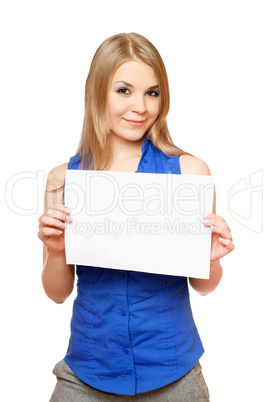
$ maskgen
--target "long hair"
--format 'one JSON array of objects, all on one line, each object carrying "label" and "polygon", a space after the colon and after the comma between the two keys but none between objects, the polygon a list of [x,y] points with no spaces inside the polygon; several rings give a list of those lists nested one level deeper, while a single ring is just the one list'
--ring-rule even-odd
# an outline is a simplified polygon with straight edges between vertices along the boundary
[{"label": "long hair", "polygon": [[189,154],[181,149],[175,146],[169,132],[166,120],[170,104],[170,99],[168,79],[164,63],[159,53],[152,43],[144,37],[136,33],[121,33],[110,37],[103,42],[97,50],[92,60],[85,87],[85,106],[83,126],[80,141],[77,152],[81,154],[81,169],[86,169],[95,170],[107,165],[109,162],[111,146],[110,125],[109,115],[107,107],[107,98],[114,74],[119,66],[128,61],[139,60],[147,64],[152,68],[157,79],[160,90],[161,96],[160,112],[155,122],[145,134],[145,137],[150,137],[152,143],[164,153],[168,155],[176,155]]}]

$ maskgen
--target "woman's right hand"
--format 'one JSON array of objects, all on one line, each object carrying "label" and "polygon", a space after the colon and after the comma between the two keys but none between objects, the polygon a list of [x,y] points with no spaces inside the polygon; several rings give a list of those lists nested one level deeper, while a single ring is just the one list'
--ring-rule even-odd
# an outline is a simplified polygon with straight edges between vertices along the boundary
[{"label": "woman's right hand", "polygon": [[71,210],[63,204],[56,203],[50,205],[45,211],[43,215],[39,217],[39,227],[38,236],[39,238],[49,250],[55,253],[61,253],[65,251],[64,231],[65,227],[65,222],[72,222],[70,215]]}]

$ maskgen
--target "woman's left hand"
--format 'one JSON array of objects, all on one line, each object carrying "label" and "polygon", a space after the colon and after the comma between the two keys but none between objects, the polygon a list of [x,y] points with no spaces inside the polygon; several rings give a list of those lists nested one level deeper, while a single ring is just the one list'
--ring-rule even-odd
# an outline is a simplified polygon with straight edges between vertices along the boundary
[{"label": "woman's left hand", "polygon": [[234,250],[235,246],[234,247],[231,231],[224,218],[215,214],[209,214],[204,217],[203,223],[206,227],[210,227],[212,231],[211,244],[211,248],[210,263],[218,260],[227,254]]}]

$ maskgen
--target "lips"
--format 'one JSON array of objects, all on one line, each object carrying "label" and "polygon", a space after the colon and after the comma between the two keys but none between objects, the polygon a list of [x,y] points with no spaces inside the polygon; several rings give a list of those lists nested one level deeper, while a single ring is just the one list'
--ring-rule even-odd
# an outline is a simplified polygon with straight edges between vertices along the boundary
[{"label": "lips", "polygon": [[140,126],[147,120],[129,120],[125,119],[125,121],[134,126]]}]

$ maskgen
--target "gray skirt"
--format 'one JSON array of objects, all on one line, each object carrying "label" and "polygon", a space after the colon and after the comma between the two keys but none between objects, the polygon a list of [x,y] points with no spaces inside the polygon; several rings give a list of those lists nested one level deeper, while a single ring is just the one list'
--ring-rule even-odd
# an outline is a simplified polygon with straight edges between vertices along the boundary
[{"label": "gray skirt", "polygon": [[148,402],[152,401],[159,402],[177,401],[186,402],[207,402],[210,400],[209,393],[206,383],[202,374],[202,369],[199,362],[184,376],[178,380],[160,388],[147,392],[137,394],[133,396],[120,395],[118,394],[104,392],[90,386],[85,383],[78,378],[69,367],[63,359],[53,368],[53,373],[57,378],[57,382],[53,393],[49,402],[79,402],[94,401],[98,402],[119,401],[133,401]]}]

